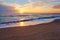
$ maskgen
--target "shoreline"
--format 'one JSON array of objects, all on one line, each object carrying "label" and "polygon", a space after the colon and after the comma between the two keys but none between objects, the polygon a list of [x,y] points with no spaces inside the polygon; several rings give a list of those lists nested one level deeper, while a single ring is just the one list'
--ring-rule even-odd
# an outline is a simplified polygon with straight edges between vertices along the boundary
[{"label": "shoreline", "polygon": [[0,29],[0,40],[60,40],[60,19],[56,20],[50,23],[40,24],[32,26],[19,27],[15,27],[5,28]]}]

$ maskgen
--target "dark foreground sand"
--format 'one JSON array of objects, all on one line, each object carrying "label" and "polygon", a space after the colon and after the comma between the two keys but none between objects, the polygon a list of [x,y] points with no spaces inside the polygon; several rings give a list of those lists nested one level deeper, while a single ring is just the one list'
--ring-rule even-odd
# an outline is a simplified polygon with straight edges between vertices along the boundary
[{"label": "dark foreground sand", "polygon": [[60,40],[60,20],[55,20],[55,21],[50,23],[44,24],[35,25],[35,26],[22,27],[9,28],[0,29],[0,40]]}]

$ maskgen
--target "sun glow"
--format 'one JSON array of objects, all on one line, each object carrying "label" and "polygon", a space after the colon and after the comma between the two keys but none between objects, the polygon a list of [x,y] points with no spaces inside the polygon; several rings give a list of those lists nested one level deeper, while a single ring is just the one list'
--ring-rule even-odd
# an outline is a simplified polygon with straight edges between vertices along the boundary
[{"label": "sun glow", "polygon": [[25,10],[26,9],[20,8],[16,8],[20,14],[23,14]]},{"label": "sun glow", "polygon": [[26,9],[21,8],[20,11],[21,14],[23,14],[25,10]]},{"label": "sun glow", "polygon": [[18,12],[19,14],[30,13],[60,13],[60,9],[55,9],[51,7],[35,7],[31,6],[33,7],[29,6],[21,6],[17,5],[16,7],[15,5],[15,8]]}]

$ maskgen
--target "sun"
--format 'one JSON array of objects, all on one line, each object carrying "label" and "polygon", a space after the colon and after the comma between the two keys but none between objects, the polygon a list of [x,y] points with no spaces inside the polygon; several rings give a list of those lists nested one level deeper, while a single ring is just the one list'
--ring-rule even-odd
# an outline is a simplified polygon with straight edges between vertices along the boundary
[{"label": "sun", "polygon": [[20,9],[20,13],[23,14],[25,10],[26,9]]},{"label": "sun", "polygon": [[18,12],[18,13],[23,14],[25,10],[24,8],[17,6],[16,8],[15,6],[15,10],[19,11]]}]

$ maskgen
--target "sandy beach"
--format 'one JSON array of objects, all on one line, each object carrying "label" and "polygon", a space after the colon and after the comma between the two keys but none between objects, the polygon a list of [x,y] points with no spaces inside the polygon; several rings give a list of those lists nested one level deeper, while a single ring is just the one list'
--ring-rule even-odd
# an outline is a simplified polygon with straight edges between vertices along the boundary
[{"label": "sandy beach", "polygon": [[4,28],[0,29],[0,40],[60,40],[60,19],[56,20],[50,23],[42,24],[31,26],[19,27],[8,28]]}]

